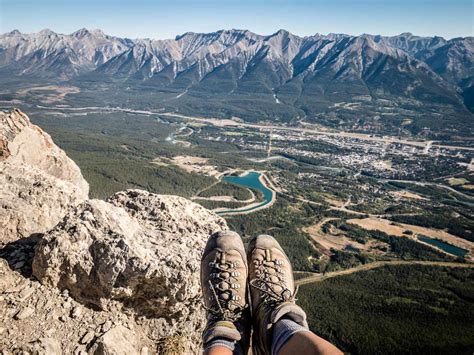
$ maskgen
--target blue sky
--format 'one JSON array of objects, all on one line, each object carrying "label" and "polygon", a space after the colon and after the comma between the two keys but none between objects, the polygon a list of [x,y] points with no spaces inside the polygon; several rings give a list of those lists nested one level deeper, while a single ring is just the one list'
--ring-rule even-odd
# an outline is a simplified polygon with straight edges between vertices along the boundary
[{"label": "blue sky", "polygon": [[108,34],[131,38],[144,37],[161,39],[174,37],[187,31],[206,32],[232,28],[247,29],[260,34],[271,34],[282,28],[301,36],[319,33],[326,34],[330,32],[356,34],[366,33],[388,35],[410,32],[419,35],[440,35],[447,38],[462,36],[474,36],[474,0],[277,0],[202,0],[177,0],[171,1],[147,0],[0,0],[0,34],[15,29],[28,33],[47,28],[63,33],[70,33],[82,27],[93,29],[100,28]]}]

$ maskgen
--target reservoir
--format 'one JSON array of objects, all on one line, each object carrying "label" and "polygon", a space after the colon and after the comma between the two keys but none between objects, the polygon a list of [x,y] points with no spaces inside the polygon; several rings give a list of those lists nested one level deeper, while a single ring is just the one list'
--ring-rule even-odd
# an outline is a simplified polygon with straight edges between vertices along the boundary
[{"label": "reservoir", "polygon": [[223,214],[232,212],[248,212],[262,207],[272,202],[274,192],[262,184],[261,179],[262,174],[256,171],[252,171],[240,176],[236,176],[230,175],[222,177],[222,181],[235,184],[243,187],[248,188],[259,191],[263,194],[263,202],[248,208],[238,209],[238,211],[234,209],[219,211],[218,214]]},{"label": "reservoir", "polygon": [[442,241],[440,240],[430,238],[422,236],[418,236],[417,238],[422,241],[428,244],[435,246],[444,251],[450,254],[460,257],[464,257],[468,252],[469,251]]}]

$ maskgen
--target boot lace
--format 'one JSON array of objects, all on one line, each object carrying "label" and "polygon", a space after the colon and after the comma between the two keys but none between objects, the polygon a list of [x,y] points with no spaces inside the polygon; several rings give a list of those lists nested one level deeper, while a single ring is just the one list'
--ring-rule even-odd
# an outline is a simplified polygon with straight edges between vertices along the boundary
[{"label": "boot lace", "polygon": [[[268,260],[264,259],[262,260],[254,260],[254,264],[256,268],[255,273],[256,277],[249,282],[249,285],[261,291],[263,302],[270,305],[278,304],[284,302],[295,302],[298,289],[297,286],[294,292],[287,288],[284,280],[285,274],[281,267],[283,264],[283,260],[278,259]],[[282,291],[277,291],[278,287]]]},{"label": "boot lace", "polygon": [[241,264],[237,261],[232,262],[225,259],[225,253],[221,253],[220,261],[216,255],[216,261],[208,263],[211,268],[210,280],[208,281],[212,294],[209,300],[211,301],[211,307],[203,306],[211,315],[212,318],[216,320],[223,320],[236,321],[240,319],[243,311],[246,305],[243,308],[240,302],[241,298],[235,291],[241,287],[238,277],[240,276],[240,272],[235,269]]}]

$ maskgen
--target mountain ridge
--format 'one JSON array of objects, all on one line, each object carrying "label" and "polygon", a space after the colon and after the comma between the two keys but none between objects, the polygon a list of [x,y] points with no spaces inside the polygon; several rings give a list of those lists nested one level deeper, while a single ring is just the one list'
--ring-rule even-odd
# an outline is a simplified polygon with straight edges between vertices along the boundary
[{"label": "mountain ridge", "polygon": [[[474,37],[455,38],[450,40],[439,37],[424,37],[406,33],[395,36],[330,34],[300,37],[282,29],[270,35],[260,35],[247,30],[222,30],[210,33],[187,32],[167,40],[131,39],[110,36],[99,30],[89,30],[84,28],[67,35],[44,30],[34,34],[23,34],[16,30],[0,36],[0,71],[7,77],[19,78],[29,77],[52,81],[73,81],[89,86],[99,82],[112,82],[116,84],[151,89],[169,95],[159,103],[172,110],[183,109],[187,112],[248,118],[255,119],[256,115],[289,121],[305,117],[318,121],[318,114],[326,117],[334,111],[334,104],[356,103],[349,108],[339,108],[338,119],[326,118],[325,125],[337,122],[354,122],[356,110],[373,121],[385,113],[380,110],[382,103],[390,108],[397,107],[415,116],[420,113],[426,117],[412,131],[416,132],[431,126],[428,116],[441,113],[448,120],[457,116],[462,122],[472,119],[474,83]],[[456,121],[445,128],[449,131],[455,131],[459,125]],[[249,105],[261,108],[261,113],[249,112]],[[206,108],[202,107],[202,98],[207,100]],[[442,128],[445,123],[435,123]]]},{"label": "mountain ridge", "polygon": [[[459,37],[447,40],[440,36],[428,37],[417,36],[407,32],[394,36],[385,36],[369,34],[353,35],[332,33],[324,35],[318,33],[314,35],[301,37],[283,29],[269,35],[259,35],[248,30],[238,29],[224,30],[208,33],[187,32],[177,36],[173,39],[158,39],[140,38],[134,39],[124,38],[108,35],[99,29],[90,30],[86,28],[82,28],[70,34],[57,33],[49,29],[44,29],[36,33],[26,34],[16,30],[0,35],[1,56],[5,58],[5,52],[13,47],[21,47],[22,51],[17,51],[14,60],[24,57],[38,49],[63,50],[69,47],[77,54],[93,62],[96,67],[104,64],[109,60],[118,55],[123,54],[135,46],[147,46],[154,55],[163,55],[167,50],[172,56],[172,60],[181,60],[205,46],[214,46],[209,50],[211,54],[219,53],[230,47],[245,41],[248,46],[254,45],[258,40],[278,51],[277,55],[287,49],[288,44],[293,45],[293,49],[301,50],[300,46],[315,44],[318,40],[335,41],[342,39],[361,39],[372,42],[371,45],[387,51],[389,46],[415,56],[419,54],[420,58],[428,58],[435,50],[448,44],[452,46],[460,42],[466,42],[472,51],[474,37]],[[101,58],[94,58],[91,48],[102,53],[107,52],[108,56]],[[74,39],[84,42],[82,47],[72,41]],[[24,47],[25,42],[30,42],[30,46]],[[172,49],[177,50],[173,54]]]}]

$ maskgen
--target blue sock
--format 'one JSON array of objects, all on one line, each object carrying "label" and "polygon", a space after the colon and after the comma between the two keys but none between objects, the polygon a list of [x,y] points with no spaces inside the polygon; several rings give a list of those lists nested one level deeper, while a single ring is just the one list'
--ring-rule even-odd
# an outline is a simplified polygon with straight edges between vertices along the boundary
[{"label": "blue sock", "polygon": [[289,340],[291,336],[298,332],[304,331],[308,331],[308,329],[302,326],[290,319],[284,318],[277,321],[277,323],[273,327],[272,343],[271,352],[272,355],[277,355],[285,343]]},{"label": "blue sock", "polygon": [[240,344],[233,340],[222,337],[218,337],[211,340],[207,343],[205,344],[204,349],[205,351],[208,350],[213,347],[218,346],[222,346],[227,348],[233,352],[233,354],[238,355],[242,355],[243,353]]}]

